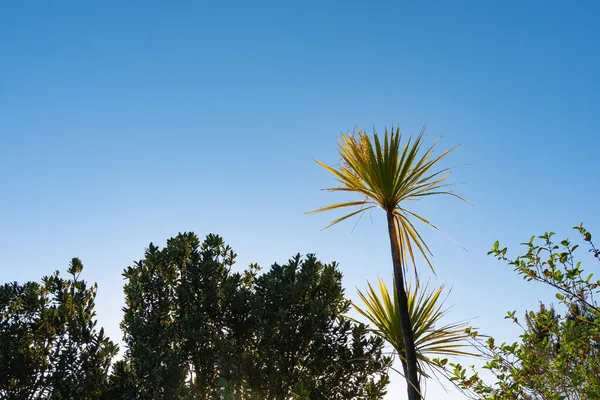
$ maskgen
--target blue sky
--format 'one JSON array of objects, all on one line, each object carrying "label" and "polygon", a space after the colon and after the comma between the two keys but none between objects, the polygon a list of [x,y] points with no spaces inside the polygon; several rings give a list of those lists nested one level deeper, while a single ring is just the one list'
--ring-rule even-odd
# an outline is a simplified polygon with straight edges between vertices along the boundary
[{"label": "blue sky", "polygon": [[[338,199],[337,195],[318,191],[333,181],[311,158],[335,164],[338,134],[359,126],[368,130],[398,124],[407,135],[427,125],[428,141],[443,135],[441,147],[462,144],[448,162],[462,166],[454,173],[455,190],[472,202],[472,207],[449,198],[421,202],[417,208],[443,229],[443,233],[422,229],[435,255],[436,279],[454,288],[448,299],[453,320],[474,317],[481,330],[511,340],[517,332],[502,318],[507,310],[532,309],[548,292],[525,283],[508,268],[485,255],[495,239],[515,247],[533,234],[551,230],[574,237],[569,228],[583,220],[592,232],[600,227],[597,215],[598,127],[600,123],[600,53],[597,2],[522,1],[390,2],[345,1],[167,2],[148,1],[56,2],[1,2],[0,8],[0,271],[3,281],[37,280],[56,269],[64,270],[73,256],[83,258],[86,279],[99,282],[98,311],[100,322],[114,339],[118,339],[124,267],[141,258],[149,241],[161,244],[181,231],[221,234],[238,252],[240,267],[256,260],[265,267],[299,252],[341,262],[348,294],[355,299],[355,289],[380,276],[391,280],[391,265],[384,221],[377,212],[354,228],[352,221],[321,232],[333,215],[305,216],[304,212]],[[404,393],[400,381],[395,377],[391,392]],[[450,397],[433,384],[429,395]]]}]

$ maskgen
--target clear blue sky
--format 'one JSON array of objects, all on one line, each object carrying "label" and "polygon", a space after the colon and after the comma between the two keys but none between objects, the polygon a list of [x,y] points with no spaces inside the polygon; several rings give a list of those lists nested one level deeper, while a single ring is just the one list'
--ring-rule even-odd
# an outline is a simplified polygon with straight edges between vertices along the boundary
[{"label": "clear blue sky", "polygon": [[[516,332],[503,318],[506,310],[534,308],[544,292],[523,282],[509,268],[484,255],[495,239],[514,247],[532,234],[552,230],[573,236],[569,228],[583,220],[592,231],[600,229],[597,216],[600,108],[600,52],[597,2],[528,1],[382,2],[352,1],[158,2],[4,1],[0,3],[0,265],[1,281],[36,280],[56,269],[64,270],[73,255],[83,259],[86,279],[99,282],[98,316],[113,339],[118,339],[124,267],[141,258],[149,241],[161,244],[181,231],[221,234],[239,253],[240,267],[256,260],[264,266],[312,251],[322,259],[340,261],[349,296],[379,276],[391,279],[391,266],[384,222],[377,212],[354,228],[352,222],[321,232],[333,215],[306,216],[302,213],[339,198],[319,190],[333,181],[311,158],[335,164],[337,135],[356,126],[382,129],[397,122],[407,134],[427,125],[429,141],[443,135],[442,146],[462,145],[449,161],[463,166],[454,174],[455,190],[474,203],[471,207],[449,198],[420,203],[418,209],[442,227],[444,234],[423,230],[435,254],[436,281],[451,285],[452,319],[474,318],[481,330],[510,340]],[[430,396],[448,397],[432,384]],[[403,393],[397,377],[391,391]]]}]

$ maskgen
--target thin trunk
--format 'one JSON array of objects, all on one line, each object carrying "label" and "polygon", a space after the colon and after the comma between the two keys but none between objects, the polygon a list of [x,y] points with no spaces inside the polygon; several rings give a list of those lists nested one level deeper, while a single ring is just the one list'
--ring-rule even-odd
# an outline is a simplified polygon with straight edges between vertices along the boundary
[{"label": "thin trunk", "polygon": [[400,355],[401,357],[401,362],[403,370],[404,375],[407,376],[408,372],[407,371],[407,365],[403,357],[404,357],[404,355]]},{"label": "thin trunk", "polygon": [[199,397],[200,399],[205,400],[208,398],[206,388],[206,381],[204,373],[205,372],[201,370],[201,366],[199,362],[196,362],[195,365],[196,376],[195,377],[195,387],[193,390],[193,394]]},{"label": "thin trunk", "polygon": [[398,240],[398,234],[393,213],[389,211],[387,214],[388,226],[393,264],[395,284],[398,297],[398,303],[400,314],[402,332],[405,349],[404,355],[406,364],[406,375],[408,398],[410,400],[418,400],[422,399],[417,365],[417,358],[412,327],[410,320],[407,297],[405,289],[401,255]]}]

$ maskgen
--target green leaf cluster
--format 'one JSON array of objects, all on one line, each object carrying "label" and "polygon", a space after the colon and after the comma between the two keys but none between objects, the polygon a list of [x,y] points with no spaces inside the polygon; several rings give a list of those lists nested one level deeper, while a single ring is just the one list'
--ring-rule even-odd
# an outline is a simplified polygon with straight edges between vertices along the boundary
[{"label": "green leaf cluster", "polygon": [[[526,312],[523,325],[513,310],[505,317],[523,329],[518,342],[497,344],[491,336],[485,341],[474,338],[473,343],[486,358],[485,368],[495,377],[495,381],[490,382],[481,378],[479,373],[473,369],[469,371],[460,364],[452,364],[448,370],[449,375],[470,397],[478,399],[549,399],[553,400],[572,399],[600,399],[600,308],[597,302],[598,282],[593,280],[593,275],[584,270],[582,261],[577,260],[577,251],[581,243],[575,245],[568,239],[556,242],[552,231],[526,241],[524,254],[512,260],[507,257],[507,248],[502,248],[497,241],[489,253],[507,263],[528,282],[545,285],[553,289],[559,304],[555,306],[541,302],[538,310]],[[581,225],[574,227],[596,260],[600,260],[599,253],[592,241],[592,235]]]},{"label": "green leaf cluster", "polygon": [[112,360],[118,350],[117,346],[106,337],[102,328],[97,329],[94,309],[97,287],[94,283],[91,287],[79,277],[84,267],[79,259],[74,258],[68,269],[69,278],[62,278],[58,271],[43,278],[41,283],[31,282],[20,284],[16,282],[3,284],[0,288],[0,399],[97,399],[105,395],[107,388],[107,377]]},{"label": "green leaf cluster", "polygon": [[383,354],[383,339],[370,335],[365,325],[354,322],[343,316],[351,305],[345,298],[341,282],[342,276],[336,264],[322,264],[313,254],[303,258],[297,255],[283,265],[274,264],[261,275],[256,264],[241,272],[234,272],[236,254],[219,236],[210,235],[201,243],[194,233],[183,233],[169,240],[163,250],[150,244],[143,259],[125,270],[125,303],[123,324],[126,346],[126,358],[114,375],[124,394],[116,398],[191,399],[233,398],[242,399],[289,399],[293,398],[328,399],[380,399],[384,394],[389,380],[387,373],[391,360]]},{"label": "green leaf cluster", "polygon": [[344,296],[338,264],[323,264],[312,255],[294,257],[284,264],[274,264],[263,274],[256,263],[236,273],[235,252],[217,235],[208,235],[202,243],[194,233],[182,233],[168,240],[164,249],[150,243],[142,259],[124,270],[125,305],[122,324],[125,346],[124,359],[114,361],[118,349],[96,325],[95,304],[97,285],[90,286],[80,277],[83,267],[79,259],[73,259],[66,280],[58,272],[43,278],[42,282],[8,283],[0,286],[0,399],[166,399],[235,399],[240,400],[263,399],[380,399],[386,392],[391,359],[384,354],[383,340],[370,334],[366,326],[346,318],[350,303]]}]

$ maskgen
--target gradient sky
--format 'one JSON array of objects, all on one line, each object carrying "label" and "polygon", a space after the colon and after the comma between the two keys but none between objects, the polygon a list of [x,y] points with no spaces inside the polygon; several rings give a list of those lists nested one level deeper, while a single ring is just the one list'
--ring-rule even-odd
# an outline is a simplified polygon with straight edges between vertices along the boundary
[{"label": "gradient sky", "polygon": [[[503,317],[506,311],[533,309],[548,292],[523,280],[486,253],[495,239],[515,248],[531,235],[549,230],[575,238],[570,228],[583,220],[592,232],[600,230],[597,214],[600,89],[599,3],[554,1],[442,1],[438,2],[296,1],[217,2],[213,1],[114,1],[97,2],[61,1],[0,1],[0,281],[37,280],[57,269],[64,271],[74,255],[84,260],[84,277],[99,284],[97,304],[99,322],[114,340],[121,340],[122,269],[141,257],[149,241],[160,245],[180,231],[221,234],[237,251],[240,268],[255,260],[265,267],[276,261],[283,262],[296,253],[315,253],[323,261],[340,261],[348,296],[379,276],[391,281],[391,263],[385,223],[378,211],[362,219],[353,231],[354,221],[320,231],[335,215],[306,216],[304,212],[339,199],[339,195],[318,191],[334,182],[311,158],[335,164],[338,134],[358,126],[369,130],[399,124],[405,133],[416,133],[426,124],[429,142],[442,135],[441,148],[461,144],[447,165],[459,165],[452,178],[456,190],[474,205],[447,198],[421,202],[417,208],[444,231],[422,230],[434,253],[435,282],[454,287],[448,299],[451,320],[472,318],[481,331],[512,341],[518,332]],[[445,394],[436,384],[428,386],[431,398],[462,398]],[[402,380],[394,376],[390,394],[404,395]]]}]

